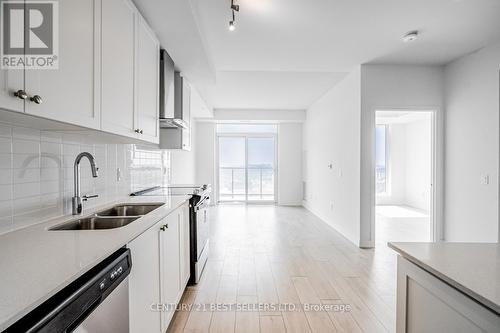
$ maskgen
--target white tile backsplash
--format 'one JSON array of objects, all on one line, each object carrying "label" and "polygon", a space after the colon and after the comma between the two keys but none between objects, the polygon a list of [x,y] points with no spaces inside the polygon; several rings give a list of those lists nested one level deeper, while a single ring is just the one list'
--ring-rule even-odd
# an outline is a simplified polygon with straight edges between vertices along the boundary
[{"label": "white tile backsplash", "polygon": [[[73,167],[76,156],[81,152],[86,151],[94,155],[99,172],[99,178],[92,178],[89,162],[84,158],[81,163],[81,194],[96,194],[100,196],[85,203],[87,207],[97,206],[128,196],[131,192],[167,183],[170,175],[170,154],[165,151],[129,144],[92,144],[90,139],[82,135],[52,132],[0,124],[0,234],[31,225],[63,215],[71,214],[71,199],[74,191],[73,178]],[[120,179],[117,178],[117,169],[120,169]]]}]

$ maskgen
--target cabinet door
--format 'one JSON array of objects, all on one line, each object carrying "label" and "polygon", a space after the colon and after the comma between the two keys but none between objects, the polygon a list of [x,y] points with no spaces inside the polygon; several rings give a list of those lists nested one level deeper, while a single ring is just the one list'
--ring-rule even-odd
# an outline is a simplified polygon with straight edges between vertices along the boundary
[{"label": "cabinet door", "polygon": [[159,235],[161,223],[151,228],[135,239],[127,246],[131,249],[132,259],[132,267],[129,278],[129,304],[130,312],[129,316],[130,328],[130,333],[156,332],[160,332],[161,326],[160,312],[152,311],[151,304],[156,303],[160,303],[160,254]]},{"label": "cabinet door", "polygon": [[137,128],[140,132],[137,138],[155,143],[159,143],[159,59],[160,53],[158,40],[143,18],[139,17],[137,21],[137,50],[136,73],[137,80],[136,84],[136,101],[135,108],[136,112]]},{"label": "cabinet door", "polygon": [[180,276],[179,230],[178,215],[178,209],[166,217],[163,221],[163,230],[160,234],[160,244],[161,248],[160,255],[161,281],[161,302],[170,306],[169,311],[162,311],[162,331],[166,330],[171,319],[175,311],[173,305],[177,304],[179,297],[179,292],[181,287]]},{"label": "cabinet door", "polygon": [[136,11],[132,3],[127,0],[105,0],[102,4],[102,80],[101,98],[102,122],[102,130],[125,136],[135,137],[134,126],[134,71],[135,27]]},{"label": "cabinet door", "polygon": [[187,128],[182,130],[182,150],[191,150],[191,88],[187,82],[183,79],[183,120],[187,123]]},{"label": "cabinet door", "polygon": [[19,90],[24,90],[24,70],[20,69],[0,69],[0,108],[12,111],[24,112],[24,101],[16,96],[13,94]]},{"label": "cabinet door", "polygon": [[97,95],[98,89],[97,85],[99,76],[98,68],[99,56],[99,26],[94,17],[99,17],[99,13],[101,0],[67,0],[59,2],[59,69],[45,70],[41,69],[25,71],[25,82],[27,94],[31,97],[38,95],[42,100],[41,105],[26,99],[26,112],[34,115],[96,129],[100,127],[100,113],[98,99],[93,98]]},{"label": "cabinet door", "polygon": [[180,236],[180,263],[181,285],[181,292],[186,285],[189,279],[190,275],[190,236],[189,213],[189,207],[188,202],[182,206],[179,214]]}]

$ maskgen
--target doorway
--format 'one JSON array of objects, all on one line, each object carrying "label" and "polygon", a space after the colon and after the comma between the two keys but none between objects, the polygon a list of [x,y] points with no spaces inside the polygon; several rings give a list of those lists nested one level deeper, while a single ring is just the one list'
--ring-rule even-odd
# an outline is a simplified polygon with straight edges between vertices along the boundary
[{"label": "doorway", "polygon": [[276,142],[276,126],[252,124],[245,125],[237,124],[219,124],[217,128],[218,202],[223,203],[237,202],[252,203],[275,203],[276,199]]},{"label": "doorway", "polygon": [[376,111],[375,141],[375,196],[376,200],[375,213],[375,245],[385,245],[388,241],[417,242],[431,242],[434,238],[434,191],[433,187],[435,171],[435,161],[434,156],[435,146],[434,123],[435,113],[430,111],[408,111]]}]

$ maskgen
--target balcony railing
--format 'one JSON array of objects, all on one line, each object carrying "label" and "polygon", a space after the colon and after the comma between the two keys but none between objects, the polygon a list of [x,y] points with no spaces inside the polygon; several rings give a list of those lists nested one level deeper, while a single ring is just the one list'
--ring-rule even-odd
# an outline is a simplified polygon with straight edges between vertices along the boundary
[{"label": "balcony railing", "polygon": [[219,197],[220,201],[274,201],[274,169],[269,167],[251,167],[247,168],[241,167],[219,167]]}]

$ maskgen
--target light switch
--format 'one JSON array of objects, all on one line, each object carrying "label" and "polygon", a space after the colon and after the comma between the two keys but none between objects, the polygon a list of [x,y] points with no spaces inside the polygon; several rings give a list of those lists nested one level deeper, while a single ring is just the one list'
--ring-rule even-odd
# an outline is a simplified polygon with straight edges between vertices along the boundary
[{"label": "light switch", "polygon": [[117,173],[116,178],[117,182],[121,181],[121,176],[122,178],[121,173],[121,169],[119,168],[117,168]]},{"label": "light switch", "polygon": [[485,175],[481,175],[481,185],[489,185],[490,179],[489,180],[489,175],[487,174],[483,174]]}]

